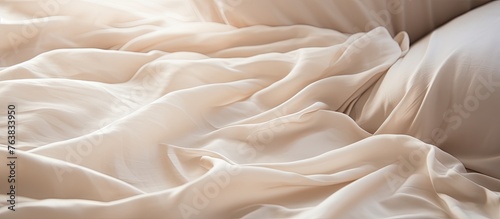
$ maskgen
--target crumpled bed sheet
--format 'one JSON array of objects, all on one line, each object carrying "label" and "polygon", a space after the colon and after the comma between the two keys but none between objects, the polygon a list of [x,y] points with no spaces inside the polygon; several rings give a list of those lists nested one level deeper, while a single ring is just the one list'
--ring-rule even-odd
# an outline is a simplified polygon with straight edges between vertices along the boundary
[{"label": "crumpled bed sheet", "polygon": [[[186,22],[163,24],[140,13],[110,12],[109,19],[97,26],[92,14],[108,5],[88,2],[60,6],[61,13],[71,13],[84,6],[90,13],[48,17],[29,22],[14,19],[2,21],[0,87],[1,122],[0,179],[0,218],[500,218],[500,189],[498,133],[498,110],[500,101],[495,82],[498,78],[499,30],[486,26],[498,24],[499,2],[491,3],[464,16],[484,22],[482,26],[476,22],[468,25],[486,33],[487,38],[476,42],[479,48],[469,55],[488,54],[476,59],[460,55],[470,44],[470,35],[442,38],[464,23],[442,28],[410,48],[408,35],[402,32],[394,36],[383,26],[364,33],[350,34],[304,25],[270,27],[261,25],[239,28],[223,24],[204,22]],[[460,103],[471,96],[480,82],[479,77],[492,81],[490,95],[453,130],[440,125],[441,117],[455,101]],[[6,111],[10,103],[16,107],[16,196],[15,211],[9,209],[8,159]],[[21,36],[31,24],[37,32],[30,39],[13,41],[8,37]],[[19,11],[37,11],[34,2],[16,5]],[[426,139],[427,133],[434,133],[441,127],[447,138]],[[464,75],[454,74],[458,62]],[[490,51],[485,45],[491,41],[497,42]],[[443,123],[455,127],[456,122]],[[485,22],[483,16],[493,18]]]}]

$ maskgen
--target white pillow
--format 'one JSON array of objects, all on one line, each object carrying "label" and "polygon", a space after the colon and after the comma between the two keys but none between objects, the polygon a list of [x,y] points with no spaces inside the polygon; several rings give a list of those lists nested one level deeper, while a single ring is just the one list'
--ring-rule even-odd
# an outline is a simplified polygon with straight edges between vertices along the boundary
[{"label": "white pillow", "polygon": [[412,46],[405,57],[401,58],[373,88],[359,99],[352,111],[348,112],[363,128],[370,132],[378,134],[387,133],[402,133],[411,135],[438,146],[462,161],[467,168],[487,174],[500,179],[500,124],[500,37],[500,1],[494,1],[457,18],[439,28]]},{"label": "white pillow", "polygon": [[378,26],[385,26],[393,36],[402,30],[408,32],[411,40],[414,41],[428,33],[438,26],[463,13],[489,1],[490,0],[442,0],[438,1],[428,0],[372,0],[368,1],[362,0],[243,0],[191,0],[194,8],[202,20],[229,24],[236,27],[242,27],[256,25],[280,26],[287,25],[302,24],[331,29],[346,33],[367,32]]}]

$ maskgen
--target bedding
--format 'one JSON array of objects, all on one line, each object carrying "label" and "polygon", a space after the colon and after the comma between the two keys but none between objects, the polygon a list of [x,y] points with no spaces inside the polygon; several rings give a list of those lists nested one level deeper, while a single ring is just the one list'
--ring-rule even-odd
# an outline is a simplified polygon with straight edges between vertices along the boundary
[{"label": "bedding", "polygon": [[[391,133],[402,133],[411,135],[437,146],[456,157],[468,168],[499,178],[500,173],[497,169],[500,165],[500,134],[499,117],[494,115],[500,111],[500,97],[497,90],[500,86],[500,66],[499,62],[500,50],[497,40],[500,36],[498,8],[497,1],[489,6],[472,11],[439,28],[415,44],[405,57],[392,66],[383,79],[361,98],[367,102],[359,101],[350,115],[366,130],[374,134]],[[401,92],[389,92],[395,90]]]},{"label": "bedding", "polygon": [[402,31],[407,32],[413,43],[431,31],[457,16],[490,1],[488,0],[408,0],[337,0],[333,1],[315,0],[275,0],[271,1],[263,0],[191,0],[196,16],[202,20],[207,21],[223,23],[238,27],[244,27],[256,25],[262,25],[277,26],[303,24],[324,28],[333,29],[345,33],[367,32],[379,26],[385,27],[393,36]]},{"label": "bedding", "polygon": [[[0,22],[0,108],[0,164],[0,218],[459,218],[500,218],[500,143],[497,111],[500,107],[500,68],[499,17],[500,2],[493,1],[462,15],[417,41],[422,32],[415,32],[394,20],[398,28],[381,26],[353,32],[299,21],[323,21],[326,17],[314,18],[309,9],[294,20],[282,6],[265,7],[264,2],[236,1],[213,3],[209,1],[81,1],[8,1],[0,3],[0,11],[5,15]],[[272,17],[250,17],[259,4],[268,10],[282,12],[279,20]],[[486,2],[462,1],[469,9],[457,9],[446,18],[435,18],[442,22]],[[269,24],[257,19],[283,23]],[[363,9],[371,14],[379,9]],[[223,13],[225,20],[215,20]]]}]

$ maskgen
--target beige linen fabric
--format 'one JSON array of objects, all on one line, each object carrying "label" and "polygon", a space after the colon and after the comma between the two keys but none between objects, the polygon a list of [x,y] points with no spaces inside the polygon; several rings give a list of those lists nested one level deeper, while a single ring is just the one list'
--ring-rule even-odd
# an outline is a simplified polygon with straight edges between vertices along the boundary
[{"label": "beige linen fabric", "polygon": [[497,41],[500,37],[500,29],[496,28],[500,19],[500,2],[493,2],[485,6],[477,9],[443,26],[413,45],[406,56],[398,61],[378,83],[361,97],[355,108],[350,114],[367,131],[378,134],[387,133],[405,133],[416,137],[441,148],[461,160],[469,168],[499,178],[500,154],[500,117],[494,115],[500,111],[500,58],[500,45]]},{"label": "beige linen fabric", "polygon": [[489,2],[489,0],[362,0],[243,0],[191,0],[199,18],[203,20],[229,24],[236,27],[243,27],[257,25],[281,26],[301,24],[336,30],[345,33],[367,32],[379,26],[385,27],[393,36],[402,31],[406,31],[410,37],[410,41],[414,42],[446,22],[476,7]]},{"label": "beige linen fabric", "polygon": [[[408,126],[408,121],[391,117],[417,118],[420,113],[392,110],[385,123],[369,120],[369,114],[377,114],[371,94],[378,85],[378,94],[387,93],[387,104],[407,101],[392,93],[410,93],[406,87],[382,91],[380,83],[387,81],[406,60],[418,60],[420,54],[409,48],[409,37],[405,32],[394,36],[382,26],[365,33],[345,34],[338,31],[303,25],[272,27],[262,25],[240,28],[218,23],[199,22],[189,14],[188,6],[178,5],[179,14],[162,12],[169,4],[158,1],[146,6],[130,1],[119,4],[101,1],[59,1],[48,17],[25,20],[44,10],[36,1],[3,2],[0,8],[9,15],[0,23],[1,34],[0,103],[0,145],[0,181],[0,218],[334,218],[499,218],[500,181],[492,171],[483,173],[469,172],[459,159],[437,147],[405,134],[425,133],[435,124]],[[9,104],[16,105],[16,211],[11,211],[6,180],[11,171],[3,166],[8,163],[6,109]],[[477,153],[493,162],[477,162],[473,159],[465,160],[475,171],[494,170],[490,165],[498,162],[498,157],[489,157],[480,146]],[[498,10],[500,3],[494,2],[482,8],[488,13],[472,14],[470,19],[497,19],[489,12]],[[425,81],[407,80],[408,85],[426,87]],[[486,56],[487,69],[498,66]],[[465,93],[443,93],[458,99]],[[492,93],[489,105],[499,103]],[[421,105],[441,103],[421,101]],[[373,136],[368,130],[381,133]],[[476,127],[462,126],[473,131]]]}]

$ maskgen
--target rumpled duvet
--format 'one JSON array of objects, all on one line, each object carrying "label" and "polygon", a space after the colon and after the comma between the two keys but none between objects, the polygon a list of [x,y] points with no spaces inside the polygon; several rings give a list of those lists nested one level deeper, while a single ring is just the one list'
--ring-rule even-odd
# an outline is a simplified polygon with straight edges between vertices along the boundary
[{"label": "rumpled duvet", "polygon": [[[411,46],[406,32],[393,35],[383,26],[353,35],[307,25],[273,26],[257,25],[239,28],[219,23],[180,20],[172,17],[148,16],[148,4],[135,4],[135,12],[128,12],[116,3],[91,1],[55,1],[47,10],[57,11],[57,15],[25,18],[42,10],[34,2],[0,3],[0,9],[8,15],[0,21],[0,131],[0,218],[353,218],[500,218],[500,194],[499,83],[500,33],[498,28],[500,3],[494,2],[473,11]],[[15,119],[15,135],[7,135],[10,122]],[[9,106],[14,106],[15,118],[8,117]],[[463,27],[477,28],[465,33],[458,31]],[[15,136],[15,144],[10,144],[8,136]],[[14,173],[15,182],[8,181]]]}]

